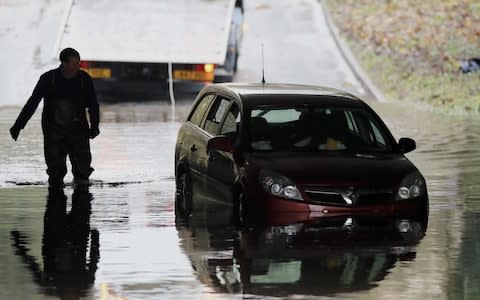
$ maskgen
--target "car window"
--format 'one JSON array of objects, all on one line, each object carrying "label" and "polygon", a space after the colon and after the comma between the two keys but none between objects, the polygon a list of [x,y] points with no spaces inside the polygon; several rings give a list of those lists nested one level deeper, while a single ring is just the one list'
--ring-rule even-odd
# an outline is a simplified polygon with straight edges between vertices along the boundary
[{"label": "car window", "polygon": [[220,131],[220,134],[225,135],[230,135],[235,136],[238,130],[240,122],[240,117],[239,110],[238,106],[234,103],[230,108],[225,118],[224,122]]},{"label": "car window", "polygon": [[382,152],[389,151],[393,148],[389,143],[389,134],[373,114],[364,109],[359,108],[315,107],[306,107],[264,108],[252,109],[248,126],[251,149],[255,151],[339,151],[368,152]]},{"label": "car window", "polygon": [[352,112],[350,111],[345,111],[345,115],[346,115],[347,122],[349,129],[352,133],[354,133],[358,135],[360,134],[358,126],[354,119],[354,116]]},{"label": "car window", "polygon": [[384,147],[386,146],[386,143],[384,138],[380,132],[380,131],[374,123],[370,121],[370,126],[372,127],[373,133],[372,142]]},{"label": "car window", "polygon": [[220,124],[229,106],[230,102],[229,100],[222,98],[217,98],[211,108],[208,114],[207,118],[205,122],[204,129],[206,131],[212,135],[216,135],[219,130]]},{"label": "car window", "polygon": [[269,123],[277,123],[288,122],[296,120],[299,118],[300,112],[292,108],[290,109],[281,109],[265,110],[261,109],[257,110],[253,110],[251,115],[253,116],[262,117],[266,119]]},{"label": "car window", "polygon": [[196,107],[194,111],[191,116],[189,121],[198,126],[201,126],[202,121],[207,110],[214,97],[214,95],[205,95]]}]

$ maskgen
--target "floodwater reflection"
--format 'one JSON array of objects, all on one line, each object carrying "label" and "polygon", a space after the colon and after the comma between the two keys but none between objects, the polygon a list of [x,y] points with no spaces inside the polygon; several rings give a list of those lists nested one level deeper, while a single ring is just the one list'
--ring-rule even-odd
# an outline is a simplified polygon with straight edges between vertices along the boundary
[{"label": "floodwater reflection", "polygon": [[265,224],[259,227],[238,230],[231,224],[231,213],[215,205],[209,205],[201,213],[193,214],[185,218],[177,214],[177,228],[183,250],[188,256],[195,274],[199,281],[218,293],[242,294],[252,298],[273,297],[287,297],[295,295],[316,296],[332,296],[372,289],[389,274],[389,270],[401,261],[413,261],[416,257],[416,246],[425,234],[427,224],[420,219],[367,217],[348,216],[337,218],[320,218],[305,223],[283,224]]},{"label": "floodwater reflection", "polygon": [[93,286],[99,258],[99,232],[95,229],[90,229],[91,202],[93,198],[87,187],[76,187],[73,193],[71,209],[67,213],[67,198],[62,188],[49,188],[48,192],[46,208],[44,216],[44,229],[42,241],[42,247],[43,269],[32,253],[35,249],[31,249],[29,243],[30,238],[23,232],[16,230],[11,230],[11,239],[16,255],[20,257],[24,265],[31,273],[33,280],[40,288],[41,292],[47,295],[57,296],[61,299],[79,299],[87,295]]},{"label": "floodwater reflection", "polygon": [[[163,122],[163,110],[171,111],[168,106],[156,107],[154,103],[106,105],[101,136],[94,141],[95,161],[94,185],[89,188],[94,195],[90,225],[83,224],[83,232],[90,230],[89,242],[84,242],[85,266],[89,265],[96,250],[93,227],[101,232],[101,255],[95,275],[94,286],[73,284],[78,293],[88,294],[84,299],[99,299],[105,291],[129,299],[232,299],[250,298],[265,299],[267,295],[295,295],[295,299],[318,299],[318,295],[334,295],[341,299],[480,299],[480,184],[480,124],[477,118],[438,116],[427,112],[411,111],[406,104],[375,104],[375,108],[396,135],[414,137],[419,148],[408,155],[426,177],[430,199],[427,234],[415,244],[416,234],[382,234],[381,228],[392,228],[396,223],[406,230],[418,226],[401,220],[411,220],[408,216],[375,225],[374,219],[320,219],[313,223],[280,222],[263,226],[251,231],[240,231],[231,225],[232,207],[221,203],[196,207],[187,225],[180,219],[175,227],[174,208],[175,185],[173,164],[174,147],[180,122]],[[0,262],[0,299],[58,299],[58,289],[54,282],[43,279],[45,269],[41,243],[44,233],[45,199],[47,192],[44,167],[40,126],[25,128],[25,139],[14,144],[6,135],[0,136],[2,169],[0,173]],[[12,123],[13,108],[2,107],[0,111],[0,129],[7,133]],[[184,120],[186,105],[176,109],[176,120]],[[206,203],[215,202],[199,189],[194,187],[194,193],[200,192]],[[17,245],[12,248],[12,229],[19,234]],[[64,191],[69,200],[72,189],[68,186]],[[62,234],[69,236],[69,229],[65,227]],[[331,276],[325,277],[326,269],[331,270]],[[17,184],[41,182],[30,186]],[[314,280],[317,268],[320,280]],[[150,121],[156,115],[162,120]]]}]

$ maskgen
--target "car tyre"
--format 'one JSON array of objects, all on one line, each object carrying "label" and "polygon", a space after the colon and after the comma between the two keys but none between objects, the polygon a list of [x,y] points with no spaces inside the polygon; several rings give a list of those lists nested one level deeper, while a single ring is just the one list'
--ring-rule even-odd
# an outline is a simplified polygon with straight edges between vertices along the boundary
[{"label": "car tyre", "polygon": [[177,181],[176,194],[176,209],[180,214],[180,215],[184,217],[188,217],[192,212],[192,189],[191,180],[190,176],[188,172],[183,172],[180,176]]}]

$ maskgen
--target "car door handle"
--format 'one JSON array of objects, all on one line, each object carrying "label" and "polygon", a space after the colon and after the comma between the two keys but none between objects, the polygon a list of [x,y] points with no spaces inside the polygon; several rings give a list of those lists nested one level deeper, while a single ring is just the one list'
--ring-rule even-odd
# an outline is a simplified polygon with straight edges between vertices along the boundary
[{"label": "car door handle", "polygon": [[199,149],[195,146],[197,145],[192,145],[190,149],[192,153],[193,152],[194,152],[198,150]]}]

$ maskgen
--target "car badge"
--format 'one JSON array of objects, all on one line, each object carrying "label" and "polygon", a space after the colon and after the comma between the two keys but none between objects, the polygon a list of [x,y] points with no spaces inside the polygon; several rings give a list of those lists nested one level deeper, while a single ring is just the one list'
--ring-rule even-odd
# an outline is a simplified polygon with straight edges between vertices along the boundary
[{"label": "car badge", "polygon": [[349,190],[343,191],[342,190],[341,195],[344,200],[348,205],[351,205],[355,204],[358,198],[358,193],[356,193],[352,186],[351,188],[347,189]]}]

